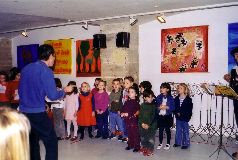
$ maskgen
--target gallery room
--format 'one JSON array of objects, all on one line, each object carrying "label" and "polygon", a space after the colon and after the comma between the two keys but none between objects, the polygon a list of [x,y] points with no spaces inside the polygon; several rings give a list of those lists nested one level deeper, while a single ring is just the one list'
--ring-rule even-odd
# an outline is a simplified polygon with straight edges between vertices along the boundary
[{"label": "gallery room", "polygon": [[78,0],[44,0],[40,1],[22,0],[0,0],[0,7],[0,160],[36,160],[40,159],[53,160],[71,160],[78,159],[83,160],[90,159],[94,160],[127,159],[134,160],[138,159],[179,160],[223,160],[238,159],[238,134],[237,130],[238,114],[238,0],[230,0],[115,0],[88,1]]}]

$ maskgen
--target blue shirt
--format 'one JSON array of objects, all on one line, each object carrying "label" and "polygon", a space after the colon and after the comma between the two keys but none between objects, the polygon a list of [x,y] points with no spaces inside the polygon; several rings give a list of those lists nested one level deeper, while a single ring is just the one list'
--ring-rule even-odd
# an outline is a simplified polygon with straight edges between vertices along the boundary
[{"label": "blue shirt", "polygon": [[42,61],[39,61],[32,63],[23,68],[21,72],[21,76],[19,86],[19,93],[20,101],[19,108],[21,112],[28,113],[38,113],[46,111],[45,106],[45,99],[46,95],[50,100],[56,100],[60,98],[64,97],[65,93],[63,90],[59,91],[57,90],[52,70],[43,62]]}]

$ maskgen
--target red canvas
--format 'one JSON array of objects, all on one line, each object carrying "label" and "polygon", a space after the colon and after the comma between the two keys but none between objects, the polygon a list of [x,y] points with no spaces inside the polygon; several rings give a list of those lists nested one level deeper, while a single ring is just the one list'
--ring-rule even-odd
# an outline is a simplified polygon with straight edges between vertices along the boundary
[{"label": "red canvas", "polygon": [[100,53],[100,49],[94,50],[93,47],[93,39],[89,39],[87,40],[80,40],[76,41],[76,76],[79,77],[90,77],[101,76],[101,66]]},{"label": "red canvas", "polygon": [[175,28],[167,29],[163,29],[161,33],[161,49],[162,53],[161,62],[161,73],[170,73],[193,72],[208,72],[208,26],[194,26],[192,27]]}]

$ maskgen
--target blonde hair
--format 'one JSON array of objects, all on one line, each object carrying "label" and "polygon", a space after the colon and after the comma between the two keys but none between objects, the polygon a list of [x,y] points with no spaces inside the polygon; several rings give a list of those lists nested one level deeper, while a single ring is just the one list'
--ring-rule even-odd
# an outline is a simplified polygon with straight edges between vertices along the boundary
[{"label": "blonde hair", "polygon": [[190,96],[190,91],[187,84],[183,83],[181,83],[177,86],[179,87],[179,86],[183,87],[185,91],[185,95]]},{"label": "blonde hair", "polygon": [[90,87],[89,83],[85,82],[84,81],[81,85],[80,91],[82,92],[82,86],[83,84],[87,85],[88,89],[87,91],[89,92],[90,91]]},{"label": "blonde hair", "polygon": [[29,160],[29,140],[30,124],[27,118],[22,114],[12,110],[8,108],[4,107],[0,108],[0,160]]}]

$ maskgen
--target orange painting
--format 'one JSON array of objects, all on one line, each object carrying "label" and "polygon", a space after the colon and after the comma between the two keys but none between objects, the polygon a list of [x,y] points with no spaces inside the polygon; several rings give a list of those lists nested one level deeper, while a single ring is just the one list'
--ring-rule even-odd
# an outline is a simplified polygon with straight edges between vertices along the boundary
[{"label": "orange painting", "polygon": [[76,76],[79,77],[88,77],[101,76],[101,66],[100,53],[100,49],[93,49],[93,39],[90,39],[86,40],[80,40],[76,41]]},{"label": "orange painting", "polygon": [[161,68],[161,73],[170,73],[193,72],[208,72],[208,26],[195,26],[193,27],[174,28],[170,29],[163,29],[161,33],[161,49],[162,53]]}]

